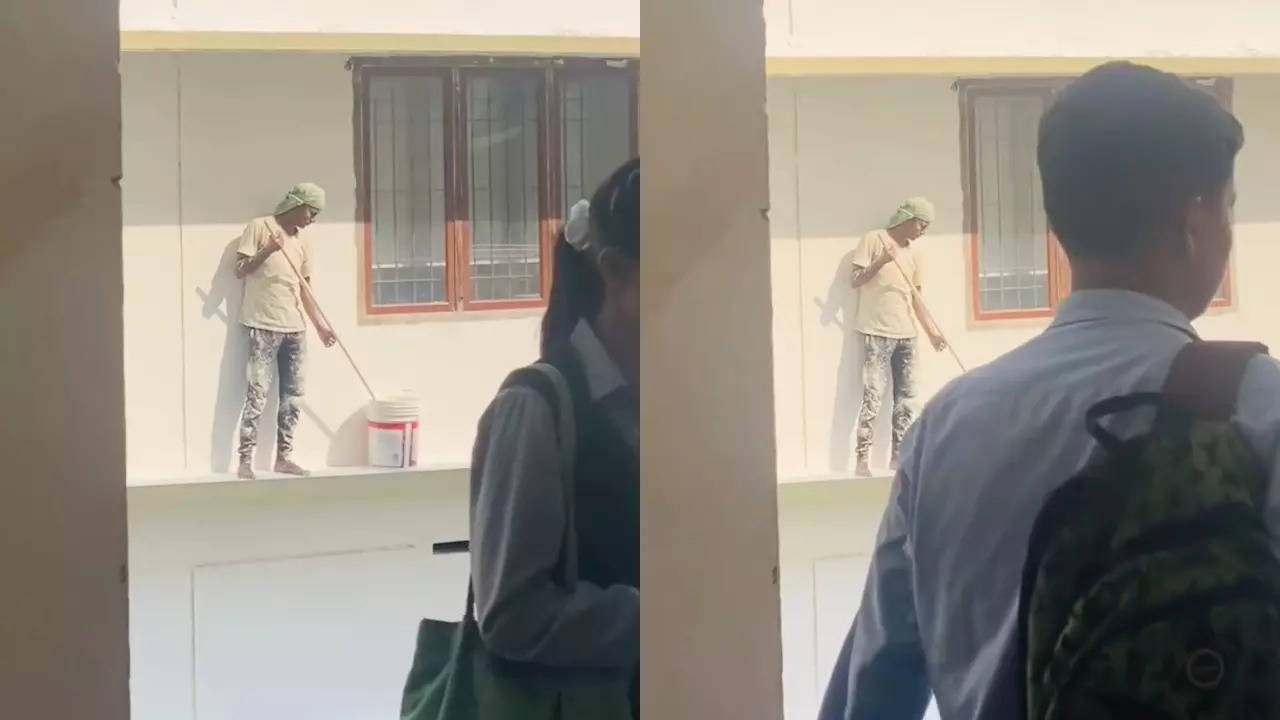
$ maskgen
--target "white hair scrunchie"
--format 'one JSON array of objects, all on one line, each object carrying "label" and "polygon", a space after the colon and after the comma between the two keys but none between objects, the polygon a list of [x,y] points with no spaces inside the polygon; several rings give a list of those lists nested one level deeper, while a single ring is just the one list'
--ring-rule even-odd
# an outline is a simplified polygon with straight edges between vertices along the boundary
[{"label": "white hair scrunchie", "polygon": [[583,251],[590,246],[590,204],[588,200],[584,199],[574,204],[570,210],[568,219],[564,227],[565,238],[569,245],[579,252]]}]

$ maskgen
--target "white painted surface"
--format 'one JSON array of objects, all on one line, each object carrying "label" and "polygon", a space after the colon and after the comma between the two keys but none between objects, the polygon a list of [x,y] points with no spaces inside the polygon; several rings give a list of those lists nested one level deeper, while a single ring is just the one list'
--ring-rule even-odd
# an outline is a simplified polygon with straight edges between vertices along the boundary
[{"label": "white painted surface", "polygon": [[1043,0],[1032,4],[1021,0],[983,0],[971,3],[931,0],[903,3],[892,0],[863,0],[854,4],[837,0],[791,0],[794,31],[787,54],[874,57],[1022,56],[1029,57],[1078,57],[1147,56],[1238,57],[1274,55],[1280,44],[1280,33],[1270,29],[1280,17],[1280,8],[1263,0],[1229,0],[1210,5],[1198,0],[1132,0],[1120,3],[1103,0]]},{"label": "white painted surface", "polygon": [[243,561],[194,568],[192,589],[196,678],[196,717],[209,720],[236,720],[257,716],[319,720],[333,718],[369,720],[394,716],[394,704],[387,702],[403,688],[411,629],[422,616],[421,601],[429,596],[431,581],[417,546],[358,548],[335,554]]},{"label": "white painted surface", "polygon": [[[464,473],[395,473],[350,477],[129,490],[133,720],[272,720],[281,716],[309,720],[383,718],[393,716],[411,654],[416,622],[425,616],[447,619],[461,617],[467,571],[465,556],[432,557],[430,544],[466,536],[467,493]],[[780,489],[781,587],[786,718],[797,720],[813,717],[837,649],[857,608],[865,559],[870,553],[888,481],[872,480],[788,486]]]},{"label": "white painted surface", "polygon": [[[1228,0],[1208,6],[1201,0],[1135,0],[1119,3],[1097,0],[1045,0],[1036,3],[1008,0],[957,3],[950,0],[920,0],[906,5],[895,0],[864,0],[855,4],[838,0],[765,0],[764,5],[770,56],[903,57],[1188,57],[1230,58],[1275,56],[1280,49],[1280,9],[1266,0]],[[633,0],[557,0],[551,4],[501,0],[370,0],[357,6],[340,0],[122,0],[121,9],[122,30],[173,31],[332,33],[414,33],[438,35],[481,35],[639,37],[639,4]]]},{"label": "white painted surface", "polygon": [[184,295],[195,290],[185,286],[181,270],[183,250],[179,206],[178,158],[179,148],[176,85],[177,59],[172,56],[156,56],[141,63],[126,55],[121,66],[123,108],[123,210],[126,228],[123,234],[126,395],[127,454],[131,478],[149,472],[172,473],[185,467],[184,396]]},{"label": "white painted surface", "polygon": [[428,3],[411,0],[374,0],[357,6],[340,0],[121,0],[121,18],[123,30],[277,32],[400,33],[477,35],[638,36],[639,3],[634,0],[558,0],[552,5],[505,0],[436,0]]},{"label": "white painted surface", "polygon": [[384,475],[174,488],[136,488],[129,491],[130,532],[133,716],[136,720],[265,720],[272,718],[381,718],[394,716],[412,652],[416,624],[421,617],[460,618],[467,579],[466,556],[432,557],[430,544],[466,537],[467,501],[465,473]]},{"label": "white painted surface", "polygon": [[[881,479],[782,487],[779,497],[782,563],[781,590],[783,617],[785,716],[788,720],[807,720],[816,716],[834,664],[859,606],[882,507],[888,498],[889,480]],[[931,704],[924,720],[938,720],[937,708]]]}]

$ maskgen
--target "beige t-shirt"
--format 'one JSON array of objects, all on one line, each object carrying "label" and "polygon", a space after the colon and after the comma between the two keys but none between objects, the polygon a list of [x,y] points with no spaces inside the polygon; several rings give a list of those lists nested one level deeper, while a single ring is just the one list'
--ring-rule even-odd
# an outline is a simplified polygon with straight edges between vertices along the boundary
[{"label": "beige t-shirt", "polygon": [[311,277],[312,259],[309,244],[303,235],[289,236],[272,216],[252,220],[243,232],[237,251],[241,255],[252,257],[268,244],[273,235],[279,238],[282,249],[270,255],[261,266],[245,278],[241,318],[242,324],[248,327],[278,332],[305,332],[306,326],[301,298],[301,284],[297,275],[281,253],[286,253],[304,277]]},{"label": "beige t-shirt", "polygon": [[[863,334],[899,339],[916,337],[917,329],[913,314],[911,286],[893,261],[889,261],[865,284],[858,288],[859,297],[853,327]],[[859,239],[851,258],[853,265],[868,267],[886,252],[887,244],[895,242],[885,230],[876,230]],[[921,286],[921,269],[918,255],[910,248],[899,247],[898,262],[916,287]]]}]

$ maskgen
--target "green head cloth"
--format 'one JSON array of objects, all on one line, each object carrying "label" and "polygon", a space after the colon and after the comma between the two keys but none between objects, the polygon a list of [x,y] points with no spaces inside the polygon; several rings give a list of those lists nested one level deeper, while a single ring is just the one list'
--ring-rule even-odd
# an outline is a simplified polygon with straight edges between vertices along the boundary
[{"label": "green head cloth", "polygon": [[897,210],[891,218],[886,227],[892,229],[911,219],[918,219],[931,224],[935,217],[935,209],[933,203],[922,197],[914,197],[905,201]]},{"label": "green head cloth", "polygon": [[318,211],[323,210],[325,205],[325,192],[319,185],[304,182],[294,186],[277,206],[273,214],[279,216],[303,205],[309,206]]}]

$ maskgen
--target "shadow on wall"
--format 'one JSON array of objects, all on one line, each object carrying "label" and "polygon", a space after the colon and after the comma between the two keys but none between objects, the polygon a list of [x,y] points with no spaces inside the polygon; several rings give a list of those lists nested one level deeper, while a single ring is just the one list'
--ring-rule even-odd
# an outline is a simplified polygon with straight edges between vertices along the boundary
[{"label": "shadow on wall", "polygon": [[[220,365],[210,443],[210,469],[216,473],[229,472],[238,447],[238,427],[246,390],[247,337],[239,321],[242,298],[243,282],[234,275],[239,238],[234,238],[226,246],[210,281],[208,292],[197,287],[196,292],[202,303],[202,316],[206,319],[218,318],[225,325],[226,333]],[[363,434],[350,428],[357,419],[362,429],[364,414],[362,410],[342,424],[340,431],[342,442],[336,440],[335,433],[304,400],[300,405],[309,422],[314,423],[330,441],[327,459],[329,465],[353,465],[361,463],[365,453],[364,446],[351,438],[363,438]],[[278,404],[278,377],[274,377],[259,429],[259,442],[254,459],[256,467],[265,468],[273,465]]]},{"label": "shadow on wall", "polygon": [[[829,468],[834,471],[849,470],[857,421],[862,405],[862,374],[864,351],[857,332],[853,328],[853,319],[858,305],[858,294],[849,284],[854,250],[850,250],[840,259],[825,298],[813,299],[820,312],[819,322],[822,327],[838,326],[843,336],[841,354],[838,362],[829,443],[830,452]],[[871,457],[873,467],[884,467],[887,463],[893,403],[885,402],[875,422],[875,442]],[[892,380],[885,398],[892,398]]]},{"label": "shadow on wall", "polygon": [[[329,467],[361,466],[366,464],[368,453],[367,413],[365,408],[361,407],[354,412],[334,430],[324,429],[330,440],[329,449],[326,462]],[[307,409],[310,418],[323,428],[323,422]]]}]

